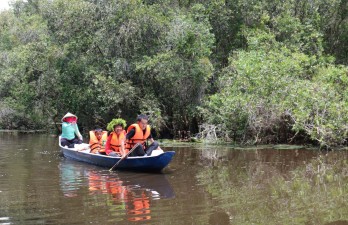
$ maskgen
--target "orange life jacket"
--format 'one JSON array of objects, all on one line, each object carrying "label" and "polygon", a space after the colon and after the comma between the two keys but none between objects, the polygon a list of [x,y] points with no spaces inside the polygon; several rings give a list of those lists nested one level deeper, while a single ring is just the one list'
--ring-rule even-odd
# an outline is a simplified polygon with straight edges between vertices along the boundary
[{"label": "orange life jacket", "polygon": [[133,137],[129,140],[127,140],[126,147],[127,150],[129,150],[133,148],[133,147],[136,143],[140,143],[144,146],[142,147],[145,148],[145,142],[150,135],[150,129],[151,129],[149,125],[147,125],[145,132],[145,134],[138,124],[133,124],[128,127],[127,132],[128,132],[134,128],[135,128],[135,133]]},{"label": "orange life jacket", "polygon": [[107,132],[105,131],[102,132],[102,136],[100,140],[98,140],[96,136],[94,131],[90,131],[89,133],[90,137],[89,143],[91,151],[91,152],[96,153],[97,149],[98,148],[99,148],[99,152],[105,152],[105,144],[107,140]]},{"label": "orange life jacket", "polygon": [[[121,140],[125,140],[126,131],[125,133],[124,129],[120,134],[119,137],[115,132],[111,132],[110,136],[111,134],[112,136],[110,142],[110,148],[114,151],[118,153],[122,152],[120,151],[121,147]],[[126,152],[127,154],[127,151]]]}]

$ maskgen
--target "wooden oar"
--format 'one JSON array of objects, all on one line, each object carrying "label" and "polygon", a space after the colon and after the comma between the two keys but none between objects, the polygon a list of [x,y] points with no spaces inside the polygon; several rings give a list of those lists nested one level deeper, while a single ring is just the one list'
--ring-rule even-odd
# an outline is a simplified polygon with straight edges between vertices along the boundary
[{"label": "wooden oar", "polygon": [[129,151],[129,152],[116,163],[113,167],[108,170],[111,171],[118,165],[119,165],[121,161],[122,161],[126,158],[140,145],[142,144],[138,143]]}]

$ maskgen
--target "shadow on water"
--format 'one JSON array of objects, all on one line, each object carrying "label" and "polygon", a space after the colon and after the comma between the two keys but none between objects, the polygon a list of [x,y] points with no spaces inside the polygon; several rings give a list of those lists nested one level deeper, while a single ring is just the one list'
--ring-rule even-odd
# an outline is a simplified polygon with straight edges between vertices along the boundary
[{"label": "shadow on water", "polygon": [[124,211],[129,221],[140,221],[151,220],[151,202],[156,200],[174,198],[175,196],[174,192],[167,179],[165,174],[156,174],[136,173],[123,171],[111,172],[105,169],[63,158],[59,165],[60,175],[60,185],[65,197],[71,198],[80,197],[79,194],[83,195],[86,193],[81,191],[81,189],[88,189],[88,195],[105,195],[107,204],[115,206],[116,208]]}]

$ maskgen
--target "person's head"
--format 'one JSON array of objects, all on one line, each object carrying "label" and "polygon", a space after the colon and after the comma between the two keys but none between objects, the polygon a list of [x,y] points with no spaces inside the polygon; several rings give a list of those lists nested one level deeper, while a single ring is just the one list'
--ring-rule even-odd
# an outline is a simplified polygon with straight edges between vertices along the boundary
[{"label": "person's head", "polygon": [[142,130],[145,130],[148,124],[148,116],[143,114],[140,114],[139,116],[138,114],[137,121],[138,124]]},{"label": "person's head", "polygon": [[71,113],[67,113],[62,119],[62,122],[72,123],[76,123],[77,121],[77,116],[75,116],[75,115]]},{"label": "person's head", "polygon": [[77,120],[76,117],[66,117],[64,120],[64,122],[72,123],[76,123]]},{"label": "person's head", "polygon": [[112,131],[116,132],[116,133],[121,131],[125,129],[126,125],[126,121],[120,118],[116,118],[118,119],[114,119],[108,123],[107,128],[107,130],[111,132]]},{"label": "person's head", "polygon": [[123,130],[123,128],[122,124],[118,124],[114,125],[114,131],[116,134],[120,134]]},{"label": "person's head", "polygon": [[98,128],[97,128],[94,130],[96,138],[99,140],[101,139],[103,134],[102,129]]}]

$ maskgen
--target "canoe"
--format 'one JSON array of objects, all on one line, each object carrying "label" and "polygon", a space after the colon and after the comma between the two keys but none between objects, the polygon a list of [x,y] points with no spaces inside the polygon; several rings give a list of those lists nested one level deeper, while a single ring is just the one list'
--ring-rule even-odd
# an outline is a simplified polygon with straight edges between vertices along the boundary
[{"label": "canoe", "polygon": [[[144,171],[151,171],[158,172],[165,168],[170,162],[175,154],[175,152],[173,151],[154,150],[150,156],[142,156],[128,157],[119,163],[119,165],[113,169],[125,170]],[[112,168],[122,157],[116,157],[90,153],[90,149],[83,150],[79,150],[75,148],[62,147],[59,140],[59,145],[62,152],[65,157],[76,160],[103,167]]]}]

